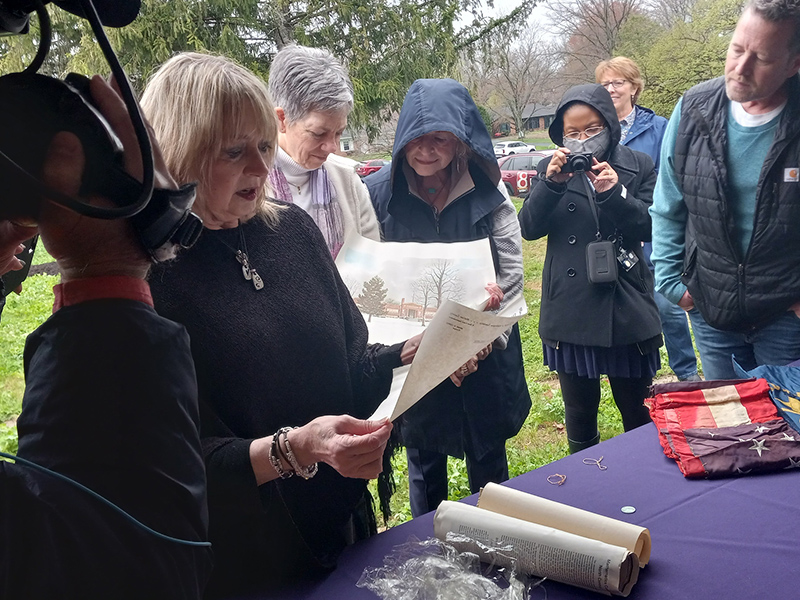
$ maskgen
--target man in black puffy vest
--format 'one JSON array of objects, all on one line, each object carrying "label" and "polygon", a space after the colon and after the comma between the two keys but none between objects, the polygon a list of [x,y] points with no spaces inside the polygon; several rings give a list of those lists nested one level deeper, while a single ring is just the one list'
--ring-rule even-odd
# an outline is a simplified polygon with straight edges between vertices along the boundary
[{"label": "man in black puffy vest", "polygon": [[736,379],[732,358],[747,370],[763,364],[787,364],[800,358],[800,115],[800,0],[748,0],[735,30],[727,52],[725,76],[696,85],[677,104],[668,125],[662,147],[661,168],[651,207],[656,290],[689,312],[706,379]]}]

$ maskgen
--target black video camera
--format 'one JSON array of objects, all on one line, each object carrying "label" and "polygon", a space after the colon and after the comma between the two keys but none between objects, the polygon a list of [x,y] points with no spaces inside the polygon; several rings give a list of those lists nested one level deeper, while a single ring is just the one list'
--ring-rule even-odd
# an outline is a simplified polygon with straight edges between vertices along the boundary
[{"label": "black video camera", "polygon": [[[37,216],[41,196],[83,215],[103,219],[130,218],[143,246],[154,262],[172,256],[177,246],[188,247],[195,242],[202,228],[202,221],[190,211],[194,198],[193,190],[187,189],[182,193],[158,193],[152,200],[154,175],[152,149],[147,131],[127,79],[103,31],[103,24],[117,27],[127,25],[138,15],[141,0],[93,0],[55,0],[55,4],[74,14],[88,19],[118,84],[135,129],[141,150],[144,169],[142,184],[129,176],[124,170],[122,145],[113,130],[93,104],[88,88],[89,79],[72,73],[63,81],[35,73],[46,57],[50,41],[49,16],[42,0],[0,0],[0,34],[27,33],[29,14],[35,10],[39,18],[41,34],[39,51],[26,71],[0,76],[0,173],[3,183],[0,201],[0,219]],[[64,195],[45,186],[39,179],[47,150],[55,134],[61,131],[70,131],[80,139],[86,158],[80,196],[101,195],[115,202],[117,207],[98,207]]]},{"label": "black video camera", "polygon": [[572,153],[567,156],[566,163],[561,168],[561,173],[573,173],[590,171],[593,165],[593,157],[592,153]]}]

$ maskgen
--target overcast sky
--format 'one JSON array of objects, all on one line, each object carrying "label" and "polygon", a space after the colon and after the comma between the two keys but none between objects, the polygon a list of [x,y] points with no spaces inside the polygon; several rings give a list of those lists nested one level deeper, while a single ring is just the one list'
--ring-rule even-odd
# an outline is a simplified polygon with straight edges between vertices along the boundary
[{"label": "overcast sky", "polygon": [[[544,34],[549,37],[550,33],[547,29],[547,9],[545,0],[541,0],[533,10],[529,18],[529,23],[533,26],[538,25]],[[521,3],[520,0],[494,0],[494,14],[498,15],[504,15],[509,13]]]}]

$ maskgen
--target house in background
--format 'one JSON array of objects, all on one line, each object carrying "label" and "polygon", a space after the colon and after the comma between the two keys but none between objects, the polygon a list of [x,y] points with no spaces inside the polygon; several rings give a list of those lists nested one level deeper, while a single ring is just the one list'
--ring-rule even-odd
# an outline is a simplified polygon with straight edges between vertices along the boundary
[{"label": "house in background", "polygon": [[544,130],[548,129],[555,117],[557,106],[545,106],[535,109],[532,108],[535,105],[530,105],[525,109],[531,108],[530,113],[526,116],[527,113],[523,112],[524,124],[527,130]]},{"label": "house in background", "polygon": [[340,138],[340,153],[346,156],[351,154],[355,151],[354,138],[352,134],[349,129],[345,129]]},{"label": "house in background", "polygon": [[[557,106],[543,106],[536,104],[528,104],[523,112],[523,122],[526,131],[541,130],[546,130],[552,122],[555,116]],[[491,110],[497,117],[493,120],[492,127],[492,135],[495,137],[516,135],[517,131],[513,118],[507,107],[503,107]]]}]

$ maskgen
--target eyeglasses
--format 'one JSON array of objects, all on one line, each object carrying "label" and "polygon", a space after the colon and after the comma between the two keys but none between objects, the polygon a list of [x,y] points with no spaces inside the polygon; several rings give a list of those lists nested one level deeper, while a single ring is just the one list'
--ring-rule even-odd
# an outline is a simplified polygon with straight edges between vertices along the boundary
[{"label": "eyeglasses", "polygon": [[574,140],[580,140],[582,136],[586,136],[588,138],[592,137],[602,132],[606,128],[603,126],[595,126],[587,128],[583,131],[575,131],[562,134],[564,138]]},{"label": "eyeglasses", "polygon": [[628,80],[624,79],[619,79],[615,80],[612,80],[601,82],[600,86],[607,88],[610,86],[615,89],[622,87]]}]

